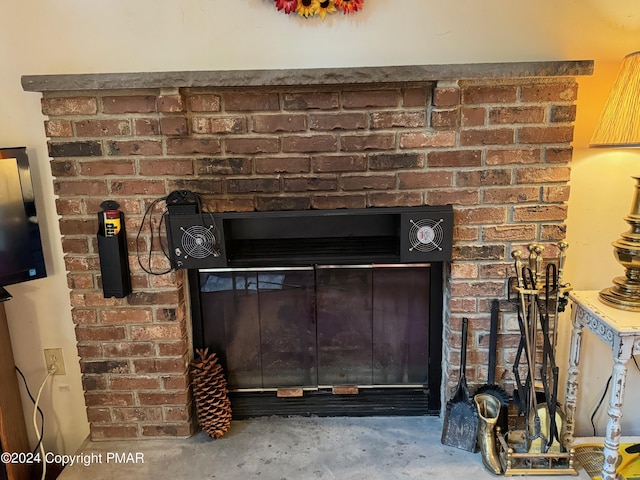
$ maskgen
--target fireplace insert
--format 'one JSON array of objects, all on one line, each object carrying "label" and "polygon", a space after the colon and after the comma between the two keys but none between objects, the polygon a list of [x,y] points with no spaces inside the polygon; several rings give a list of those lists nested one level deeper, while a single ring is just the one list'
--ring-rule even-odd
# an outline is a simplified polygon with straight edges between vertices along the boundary
[{"label": "fireplace insert", "polygon": [[192,209],[169,210],[166,220],[170,257],[175,268],[196,268],[333,264],[384,263],[403,263],[445,261],[451,258],[452,207],[411,207],[260,212],[223,213],[192,212],[198,208],[193,205]]},{"label": "fireplace insert", "polygon": [[422,415],[439,413],[442,351],[443,264],[451,255],[452,211],[450,207],[419,207],[349,210],[200,215],[167,220],[174,223],[186,221],[177,231],[187,230],[193,221],[212,222],[218,254],[205,259],[205,268],[194,268],[195,259],[188,258],[191,291],[194,348],[207,347],[218,354],[227,376],[235,419],[261,415]]}]

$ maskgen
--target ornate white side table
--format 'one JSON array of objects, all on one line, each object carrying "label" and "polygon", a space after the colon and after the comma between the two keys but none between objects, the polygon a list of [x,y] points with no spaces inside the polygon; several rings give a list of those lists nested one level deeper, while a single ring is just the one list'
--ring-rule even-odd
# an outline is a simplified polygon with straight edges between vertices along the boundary
[{"label": "ornate white side table", "polygon": [[574,438],[576,399],[579,381],[578,377],[582,337],[584,326],[612,349],[613,359],[612,377],[608,413],[609,418],[607,423],[604,444],[604,462],[601,480],[616,480],[615,466],[618,458],[618,448],[620,443],[622,410],[627,370],[626,364],[633,354],[640,354],[640,313],[621,310],[610,307],[599,301],[598,291],[574,291],[569,295],[572,302],[572,330],[565,404],[566,412],[566,424],[565,445],[572,445]]}]

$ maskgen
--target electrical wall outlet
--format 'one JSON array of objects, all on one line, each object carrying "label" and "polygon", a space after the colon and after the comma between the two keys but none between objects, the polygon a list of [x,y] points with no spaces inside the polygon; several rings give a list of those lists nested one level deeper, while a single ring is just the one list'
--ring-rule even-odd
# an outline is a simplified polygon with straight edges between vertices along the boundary
[{"label": "electrical wall outlet", "polygon": [[50,349],[44,349],[44,353],[46,366],[48,372],[51,372],[54,364],[57,368],[54,375],[66,375],[66,371],[64,363],[63,354],[63,350],[60,348],[52,348]]}]

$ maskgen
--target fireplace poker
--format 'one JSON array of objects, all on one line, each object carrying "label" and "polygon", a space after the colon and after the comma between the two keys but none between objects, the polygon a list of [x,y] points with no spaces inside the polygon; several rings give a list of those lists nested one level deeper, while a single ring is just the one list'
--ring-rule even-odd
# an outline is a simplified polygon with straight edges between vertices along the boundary
[{"label": "fireplace poker", "polygon": [[[557,394],[559,370],[556,364],[554,350],[551,343],[549,327],[550,323],[551,300],[552,292],[559,290],[557,271],[557,266],[553,263],[549,263],[546,268],[545,275],[545,308],[544,315],[540,316],[543,338],[543,353],[541,369],[541,376],[546,399],[546,405],[548,416],[548,435],[546,444],[542,445],[543,453],[546,453],[552,445],[555,439],[560,443],[557,433],[556,413],[557,407]],[[552,384],[548,385],[550,379]]]},{"label": "fireplace poker", "polygon": [[554,322],[552,346],[554,352],[557,343],[558,329],[558,315],[561,310],[559,309],[560,301],[560,294],[561,289],[568,291],[567,287],[562,285],[562,277],[568,244],[565,242],[558,242],[559,253],[556,280],[556,284],[557,286],[555,294],[555,309]]},{"label": "fireplace poker", "polygon": [[[521,325],[522,334],[524,335],[524,350],[528,366],[527,381],[529,389],[528,394],[528,400],[525,413],[525,426],[526,446],[528,451],[532,439],[533,440],[541,437],[546,444],[546,440],[541,432],[541,424],[537,409],[537,402],[534,382],[535,360],[533,354],[535,350],[535,337],[530,336],[535,330],[535,322],[536,324],[534,301],[532,297],[534,293],[536,275],[531,267],[523,267],[521,259],[521,251],[517,250],[512,253],[512,256],[515,260],[515,267],[518,280],[518,288],[522,313],[523,321]],[[536,268],[538,263],[537,259],[530,257],[529,264]],[[533,415],[533,434],[531,434],[530,416]]]},{"label": "fireplace poker", "polygon": [[[527,393],[529,390],[528,381],[529,377],[528,376],[523,384],[520,373],[520,363],[525,345],[525,336],[521,333],[521,337],[517,349],[513,365],[513,372],[517,386],[513,393],[514,401],[518,408],[518,415],[522,415],[527,409],[528,402]],[[520,308],[518,308],[518,324],[521,332],[524,331],[524,322],[520,313]]]},{"label": "fireplace poker", "polygon": [[526,349],[526,340],[525,329],[526,329],[524,317],[526,311],[524,299],[521,293],[523,288],[521,272],[522,267],[521,258],[522,253],[519,249],[512,252],[515,263],[516,276],[515,278],[517,285],[516,289],[518,293],[518,300],[519,302],[517,311],[518,323],[521,332],[521,336],[513,366],[513,371],[518,387],[514,392],[514,399],[518,407],[518,414],[526,413],[528,416],[528,406],[529,402],[527,394],[529,390],[528,382],[530,378],[528,374],[524,383],[522,382],[520,374],[520,363],[523,353]]},{"label": "fireplace poker", "polygon": [[540,317],[541,311],[539,303],[539,297],[542,281],[542,265],[544,246],[537,244],[532,244],[528,246],[530,253],[530,265],[533,264],[533,271],[529,273],[529,287],[530,292],[529,297],[529,303],[531,310],[529,318],[531,346],[531,349],[534,363],[531,366],[535,373],[536,367],[536,357],[538,337],[538,320]]},{"label": "fireplace poker", "polygon": [[[545,396],[548,402],[550,397],[550,393],[548,381],[549,373],[555,365],[555,359],[550,337],[550,313],[552,309],[552,296],[557,288],[557,270],[556,265],[552,263],[548,263],[545,269],[545,282],[543,287],[544,293],[544,307],[538,305],[540,323],[542,331],[542,357],[540,373]],[[540,302],[540,297],[536,297],[539,304]]]},{"label": "fireplace poker", "polygon": [[[562,286],[562,274],[568,246],[566,242],[562,241],[558,243],[559,254],[557,267],[554,263],[551,268],[553,279],[549,278],[549,273],[547,276],[547,288],[552,279],[552,290],[551,291],[555,293],[554,304],[553,330],[550,336],[548,331],[549,327],[549,320],[547,315],[547,331],[546,335],[550,337],[550,342],[547,346],[550,352],[552,365],[551,370],[553,383],[550,397],[547,401],[549,414],[549,439],[547,443],[547,448],[550,448],[553,443],[554,437],[556,441],[557,439],[561,452],[564,448],[558,433],[558,428],[556,416],[556,412],[558,407],[557,400],[557,393],[559,377],[559,368],[555,362],[555,350],[557,342],[558,330],[558,318],[560,310],[560,301],[561,291],[564,295],[569,289],[566,285]],[[547,298],[551,293],[547,289]]]}]

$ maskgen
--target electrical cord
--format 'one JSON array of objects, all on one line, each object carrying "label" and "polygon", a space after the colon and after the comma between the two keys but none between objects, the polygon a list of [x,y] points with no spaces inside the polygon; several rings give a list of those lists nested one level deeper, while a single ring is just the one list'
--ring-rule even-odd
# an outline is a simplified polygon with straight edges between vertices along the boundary
[{"label": "electrical cord", "polygon": [[[33,404],[36,405],[36,400],[33,396],[30,390],[26,379],[22,371],[15,365],[15,369],[22,379],[27,393]],[[40,415],[41,421],[40,438],[44,437],[44,413],[38,405],[37,409]],[[33,451],[34,455],[38,450],[42,441],[39,440],[35,447]]]},{"label": "electrical cord", "polygon": [[46,476],[46,454],[40,433],[37,423],[37,413],[40,407],[38,406],[42,392],[49,378],[55,374],[58,369],[57,365],[53,364],[50,368],[47,375],[40,386],[34,405],[33,415],[32,420],[34,429],[38,442],[40,450],[42,467],[42,471],[41,480],[45,480]]},{"label": "electrical cord", "polygon": [[610,376],[607,381],[605,389],[590,419],[593,430],[593,435],[597,437],[596,429],[594,421],[596,415],[602,404],[604,400],[610,385],[611,379],[612,381],[612,376]]},{"label": "electrical cord", "polygon": [[[594,419],[604,400],[608,391],[612,377],[611,375],[607,381],[605,389],[598,403],[595,408],[590,420],[591,420],[591,423],[593,431],[593,435],[597,437],[597,434]],[[632,356],[634,363],[640,372],[640,366],[635,356]]]},{"label": "electrical cord", "polygon": [[[153,211],[158,203],[165,201],[168,197],[162,197],[153,201],[146,209],[139,229],[136,238],[136,254],[139,266],[148,274],[157,275],[163,275],[172,271],[172,267],[166,270],[158,272],[153,271],[152,262],[152,255],[154,239],[153,218]],[[150,241],[147,265],[143,265],[142,259],[139,249],[140,237],[144,228],[148,216],[149,225]],[[169,256],[163,247],[162,242],[161,227],[164,221],[164,214],[158,223],[158,236],[160,243],[160,248],[163,254],[169,259]]]}]

